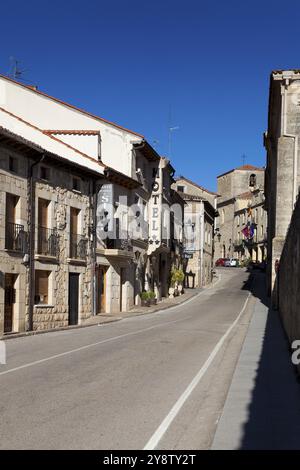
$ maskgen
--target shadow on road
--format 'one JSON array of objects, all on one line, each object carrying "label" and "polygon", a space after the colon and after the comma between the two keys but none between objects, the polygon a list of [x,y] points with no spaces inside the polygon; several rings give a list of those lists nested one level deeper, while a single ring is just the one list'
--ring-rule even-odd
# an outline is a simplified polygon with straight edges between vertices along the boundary
[{"label": "shadow on road", "polygon": [[[248,359],[253,362],[254,356],[261,347],[261,352],[256,361],[256,368],[253,375],[254,379],[247,419],[243,426],[240,449],[300,449],[300,385],[296,370],[291,361],[291,354],[288,342],[281,323],[279,313],[270,309],[268,300],[266,296],[265,277],[264,273],[254,272],[249,274],[249,279],[242,288],[251,291],[254,296],[261,301],[256,304],[254,330],[252,343],[260,337],[259,346],[251,351],[251,346],[248,352]],[[266,323],[266,310],[264,306],[268,307]]]}]

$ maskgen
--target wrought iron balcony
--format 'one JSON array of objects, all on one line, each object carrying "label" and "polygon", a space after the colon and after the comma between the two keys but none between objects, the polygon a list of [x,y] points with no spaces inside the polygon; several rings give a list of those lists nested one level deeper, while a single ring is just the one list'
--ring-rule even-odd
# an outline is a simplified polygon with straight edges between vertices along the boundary
[{"label": "wrought iron balcony", "polygon": [[27,232],[24,231],[24,225],[7,222],[6,225],[5,244],[5,248],[9,250],[16,251],[24,253],[27,247]]},{"label": "wrought iron balcony", "polygon": [[58,257],[59,247],[59,236],[56,229],[51,229],[40,226],[38,228],[38,254],[48,256]]},{"label": "wrought iron balcony", "polygon": [[75,234],[71,234],[70,239],[70,258],[74,259],[78,259],[82,260],[86,259],[87,255],[87,251],[88,239],[81,235]]},{"label": "wrought iron balcony", "polygon": [[105,244],[107,249],[114,249],[128,251],[133,251],[133,248],[131,243],[129,239],[111,239],[108,238],[105,240]]}]

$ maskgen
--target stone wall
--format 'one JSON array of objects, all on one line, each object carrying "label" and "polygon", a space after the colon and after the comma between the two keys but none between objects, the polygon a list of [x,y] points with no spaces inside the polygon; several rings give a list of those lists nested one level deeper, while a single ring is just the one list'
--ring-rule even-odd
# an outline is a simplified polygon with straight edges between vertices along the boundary
[{"label": "stone wall", "polygon": [[[25,331],[25,318],[27,302],[28,270],[23,263],[23,253],[13,252],[6,250],[5,242],[6,238],[6,193],[19,197],[17,204],[15,216],[16,223],[24,226],[25,233],[27,229],[27,159],[22,158],[18,153],[1,146],[0,151],[0,338],[4,330],[5,292],[5,274],[11,274],[17,276],[14,287],[16,291],[16,301],[13,307],[13,320],[12,331]],[[16,172],[9,171],[9,158],[14,158],[16,162]]]},{"label": "stone wall", "polygon": [[282,253],[280,259],[280,265],[275,282],[278,286],[278,300],[279,310],[281,315],[285,330],[291,343],[295,340],[300,340],[300,253],[300,198],[298,198],[293,214],[286,238],[281,240],[281,246],[283,245]]}]

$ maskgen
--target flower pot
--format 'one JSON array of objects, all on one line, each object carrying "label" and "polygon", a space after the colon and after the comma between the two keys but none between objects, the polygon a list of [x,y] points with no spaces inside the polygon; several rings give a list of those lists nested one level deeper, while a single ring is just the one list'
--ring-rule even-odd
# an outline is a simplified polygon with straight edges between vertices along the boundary
[{"label": "flower pot", "polygon": [[145,307],[149,307],[150,305],[150,301],[148,300],[143,300],[142,298],[141,302],[141,306]]},{"label": "flower pot", "polygon": [[170,298],[174,298],[175,287],[174,289],[174,287],[170,287],[169,290],[169,296]]}]

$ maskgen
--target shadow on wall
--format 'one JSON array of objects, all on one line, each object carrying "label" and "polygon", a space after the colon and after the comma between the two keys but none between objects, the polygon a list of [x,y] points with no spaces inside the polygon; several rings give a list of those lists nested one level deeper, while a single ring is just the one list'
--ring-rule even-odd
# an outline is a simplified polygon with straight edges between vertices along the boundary
[{"label": "shadow on wall", "polygon": [[[269,308],[264,333],[261,344],[261,352],[256,368],[253,372],[253,386],[247,420],[244,425],[239,449],[264,449],[269,450],[300,449],[300,384],[296,369],[291,362],[291,351],[278,312]],[[251,290],[252,294],[260,300],[264,305],[269,306],[266,296],[265,275],[260,273],[252,274],[253,283],[244,286],[244,289]],[[258,338],[261,330],[257,329],[256,339]]]}]

